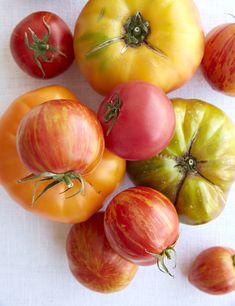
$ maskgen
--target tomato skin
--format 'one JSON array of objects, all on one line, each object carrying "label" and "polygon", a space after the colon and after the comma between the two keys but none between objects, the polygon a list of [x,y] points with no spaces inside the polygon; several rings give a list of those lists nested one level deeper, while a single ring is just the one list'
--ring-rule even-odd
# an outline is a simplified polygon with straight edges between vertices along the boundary
[{"label": "tomato skin", "polygon": [[190,269],[189,273],[188,278],[192,285],[203,291],[207,293],[216,295],[225,294],[231,292],[235,290],[235,250],[229,248],[221,247],[212,247],[205,250],[198,255],[194,261]]},{"label": "tomato skin", "polygon": [[45,172],[60,173],[65,173],[71,171],[77,172],[83,175],[88,173],[96,167],[102,157],[104,149],[104,139],[101,126],[94,112],[84,105],[78,100],[57,99],[48,101],[33,108],[26,114],[20,123],[17,133],[17,150],[21,160],[24,164],[32,173],[37,174]]},{"label": "tomato skin", "polygon": [[177,213],[172,203],[165,196],[153,189],[146,187],[134,187],[123,191],[114,197],[106,209],[104,223],[106,236],[112,248],[119,254],[126,259],[138,265],[151,265],[157,262],[156,257],[151,254],[160,254],[169,247],[173,246],[179,235],[179,225]]},{"label": "tomato skin", "polygon": [[182,222],[193,225],[206,223],[217,217],[222,211],[225,205],[227,196],[232,184],[235,179],[235,126],[231,119],[220,109],[211,104],[198,100],[173,99],[173,104],[176,116],[176,127],[174,136],[172,140],[165,150],[152,158],[141,161],[128,162],[127,170],[129,175],[135,184],[153,188],[161,192],[169,198],[175,206]]},{"label": "tomato skin", "polygon": [[67,237],[67,255],[71,272],[78,281],[89,289],[103,293],[110,293],[124,289],[128,285],[135,275],[138,268],[137,266],[127,261],[113,251],[108,242],[104,232],[104,213],[101,212],[94,215],[88,220],[82,223],[73,225]]},{"label": "tomato skin", "polygon": [[[11,35],[10,44],[11,53],[16,62],[21,69],[32,77],[46,79],[54,77],[65,71],[72,63],[74,59],[73,42],[72,33],[64,21],[54,13],[45,11],[38,11],[40,12],[35,12],[24,18],[14,29]],[[47,28],[43,22],[43,18],[49,26],[51,31],[48,41],[49,45],[57,49],[65,55],[62,55],[57,52],[53,52],[49,50],[45,53],[50,61],[44,61],[41,55],[38,58],[43,68],[44,74],[36,63],[33,50],[28,48],[25,42],[25,33],[27,33],[29,44],[34,43],[29,28],[33,30],[39,39],[42,39],[48,32]]]},{"label": "tomato skin", "polygon": [[[181,86],[192,77],[201,62],[203,56],[204,46],[204,37],[197,8],[192,0],[179,0],[175,1],[161,0],[151,1],[151,6],[148,0],[122,1],[90,0],[86,4],[77,20],[74,35],[74,42],[75,58],[81,72],[96,91],[103,95],[108,94],[113,88],[122,83],[134,80],[140,80],[151,83],[162,88],[165,92],[169,92]],[[96,47],[114,38],[122,37],[125,31],[124,26],[127,22],[129,17],[135,16],[139,12],[147,23],[149,23],[150,31],[146,38],[149,46],[143,43],[136,47],[130,47],[125,50],[126,44],[124,39],[120,39],[92,53]],[[154,47],[158,51],[154,51],[150,46]]]},{"label": "tomato skin", "polygon": [[[0,141],[1,145],[0,156],[0,183],[5,189],[11,198],[28,211],[35,213],[52,220],[65,223],[76,223],[85,221],[101,208],[107,196],[111,194],[124,178],[126,161],[105,149],[104,154],[99,164],[95,170],[89,174],[84,175],[85,189],[83,193],[69,199],[65,199],[63,195],[59,195],[65,188],[64,184],[59,184],[46,192],[43,197],[38,199],[35,205],[32,206],[32,193],[34,182],[30,181],[20,184],[16,183],[18,179],[27,176],[29,173],[28,169],[22,164],[17,153],[16,146],[16,133],[20,122],[26,113],[35,106],[49,100],[58,99],[66,99],[77,100],[76,96],[64,87],[60,86],[47,86],[27,93],[15,100],[2,115],[0,119]],[[74,188],[77,189],[80,187],[78,182],[74,182],[75,184]],[[41,188],[45,187],[46,183],[41,183]]]},{"label": "tomato skin", "polygon": [[227,23],[229,24],[224,24],[217,27],[210,32],[206,38],[205,53],[202,62],[202,66],[203,72],[207,80],[212,87],[217,90],[223,93],[228,95],[235,96],[235,35],[235,23]]},{"label": "tomato skin", "polygon": [[[106,147],[121,157],[127,160],[140,160],[152,157],[164,149],[169,143],[174,134],[175,124],[175,116],[173,107],[171,102],[161,89],[147,83],[140,81],[132,81],[118,86],[111,91],[106,97],[101,104],[98,111],[98,117],[102,125],[105,137]],[[117,97],[123,102],[119,113],[117,119],[112,118],[107,123],[105,119],[109,108],[110,102],[113,106]],[[116,120],[108,136],[107,133],[112,125],[112,120]]]}]

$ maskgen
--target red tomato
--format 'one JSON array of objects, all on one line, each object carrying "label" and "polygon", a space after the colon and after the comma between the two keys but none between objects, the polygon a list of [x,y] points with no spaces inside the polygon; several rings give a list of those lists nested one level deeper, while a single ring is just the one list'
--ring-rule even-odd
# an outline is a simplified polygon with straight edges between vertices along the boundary
[{"label": "red tomato", "polygon": [[175,128],[175,113],[171,102],[161,89],[150,84],[140,81],[132,81],[118,86],[103,100],[98,111],[98,117],[102,125],[105,135],[106,147],[121,157],[128,160],[140,160],[152,157],[164,149],[172,139]]},{"label": "red tomato", "polygon": [[165,196],[153,189],[146,187],[135,187],[125,190],[114,197],[107,208],[105,215],[105,232],[108,240],[112,248],[118,253],[126,259],[134,263],[141,265],[151,265],[159,261],[168,273],[164,265],[164,256],[170,257],[169,253],[173,250],[173,246],[178,238],[179,232],[179,222],[177,213],[173,204]]},{"label": "red tomato", "polygon": [[16,140],[18,153],[21,160],[28,169],[39,178],[54,179],[53,185],[62,181],[64,181],[69,189],[73,186],[72,179],[82,180],[80,176],[88,173],[95,168],[103,155],[104,143],[102,129],[94,113],[84,105],[77,100],[60,100],[48,101],[33,108],[24,116],[18,128]]},{"label": "red tomato", "polygon": [[62,19],[53,13],[44,11],[40,11],[31,14],[25,18],[16,26],[11,35],[10,46],[13,57],[21,69],[30,75],[37,78],[43,78],[45,79],[54,77],[63,72],[70,66],[74,59],[73,44],[73,39],[71,31]]},{"label": "red tomato", "polygon": [[218,295],[228,293],[235,290],[235,250],[229,248],[221,247],[212,247],[207,249],[200,253],[193,263],[191,268],[189,272],[189,281],[196,287],[201,290],[210,294]]},{"label": "red tomato", "polygon": [[90,289],[104,293],[111,293],[122,289],[128,285],[135,275],[137,270],[137,266],[125,260],[112,250],[104,234],[104,213],[101,212],[94,215],[87,221],[73,226],[70,231],[67,240],[67,254],[69,262],[69,266],[72,273],[79,282]]},{"label": "red tomato", "polygon": [[212,87],[228,95],[235,96],[235,23],[230,23],[228,24],[220,25],[211,31],[208,35],[206,39],[206,44],[204,57],[202,62],[202,66],[204,74],[206,78]]}]

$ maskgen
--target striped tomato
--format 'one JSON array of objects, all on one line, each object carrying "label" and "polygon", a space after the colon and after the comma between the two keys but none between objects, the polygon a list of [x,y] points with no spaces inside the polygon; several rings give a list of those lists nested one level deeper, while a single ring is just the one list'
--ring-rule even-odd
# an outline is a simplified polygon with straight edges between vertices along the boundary
[{"label": "striped tomato", "polygon": [[67,242],[67,253],[70,269],[75,278],[82,284],[92,290],[104,293],[109,293],[121,290],[129,284],[135,275],[138,267],[131,262],[127,261],[112,250],[105,236],[104,229],[104,213],[100,212],[91,217],[90,219],[85,222],[79,224],[73,225],[68,235]]},{"label": "striped tomato", "polygon": [[[89,173],[95,168],[102,157],[104,146],[104,141],[102,129],[94,113],[84,105],[75,100],[65,100],[61,99],[48,101],[33,108],[25,115],[19,126],[17,134],[17,150],[20,158],[23,163],[33,174],[23,180],[38,178],[42,180],[47,180],[51,179],[52,181],[47,187],[51,187],[63,181],[66,183],[68,190],[73,186],[73,180],[76,179],[83,183],[82,175]],[[47,191],[44,188],[43,192]]]},{"label": "striped tomato", "polygon": [[212,30],[208,35],[206,39],[205,54],[202,62],[202,66],[205,77],[213,88],[222,92],[228,95],[235,96],[235,23],[228,23],[219,26]]},{"label": "striped tomato", "polygon": [[113,249],[127,260],[140,265],[151,265],[157,263],[165,272],[169,272],[164,262],[165,257],[170,259],[172,250],[174,252],[174,245],[179,235],[179,223],[176,211],[169,199],[157,191],[147,187],[132,187],[118,194],[110,203],[105,213],[105,232],[108,240]]},{"label": "striped tomato", "polygon": [[225,294],[230,292],[235,291],[235,250],[226,247],[218,246],[214,246],[216,247],[211,247],[203,251],[197,256],[192,265],[189,272],[188,278],[192,285],[193,285],[200,290],[205,292],[209,294],[218,295]]}]

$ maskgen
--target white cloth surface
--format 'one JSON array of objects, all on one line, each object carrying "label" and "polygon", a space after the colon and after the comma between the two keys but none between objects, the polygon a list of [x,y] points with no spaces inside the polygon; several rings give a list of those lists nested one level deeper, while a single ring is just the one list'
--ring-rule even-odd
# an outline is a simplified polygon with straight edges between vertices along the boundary
[{"label": "white cloth surface", "polygon": [[[70,226],[49,221],[27,212],[10,199],[6,192],[0,187],[0,306],[125,306],[170,306],[204,306],[235,306],[235,292],[224,296],[209,296],[193,288],[187,280],[187,272],[192,259],[202,250],[213,245],[221,245],[235,248],[235,186],[233,186],[225,209],[219,217],[210,223],[200,226],[192,226],[180,225],[180,231],[181,235],[176,248],[178,259],[174,280],[158,271],[157,267],[153,266],[140,268],[133,282],[124,290],[118,293],[107,295],[100,294],[87,290],[77,282],[69,272],[65,251],[65,239]],[[8,105],[18,96],[33,89],[50,84],[63,84],[76,93],[79,98],[95,110],[102,98],[94,93],[79,73],[75,63],[68,71],[56,78],[48,81],[36,80],[24,74],[16,65],[11,56],[9,48],[9,39],[12,29],[20,20],[33,11],[44,10],[50,10],[61,16],[69,25],[73,29],[77,17],[86,0],[0,0],[0,40],[1,44],[0,53],[0,114],[4,112]],[[206,82],[199,71],[193,79],[182,88],[170,94],[171,97],[198,98],[213,103],[221,108],[235,120],[235,100],[212,90]],[[203,25],[206,33],[216,25],[226,22],[233,22],[233,18],[225,13],[235,13],[235,0],[196,0],[201,16]],[[126,178],[119,191],[131,185],[130,181]]]}]

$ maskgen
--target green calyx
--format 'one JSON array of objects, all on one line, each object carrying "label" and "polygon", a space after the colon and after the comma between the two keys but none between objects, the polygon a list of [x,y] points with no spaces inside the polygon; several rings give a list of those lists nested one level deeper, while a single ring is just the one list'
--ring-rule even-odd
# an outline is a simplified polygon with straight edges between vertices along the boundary
[{"label": "green calyx", "polygon": [[44,15],[43,18],[43,23],[47,30],[47,32],[42,39],[39,38],[33,30],[29,27],[28,29],[31,35],[33,41],[30,45],[27,32],[24,33],[24,41],[27,48],[33,51],[33,54],[35,62],[39,69],[41,70],[43,78],[46,76],[40,60],[41,60],[48,63],[53,61],[53,57],[49,58],[47,55],[48,50],[50,52],[59,54],[62,56],[66,57],[66,54],[65,54],[61,51],[55,47],[50,45],[48,41],[51,35],[51,31],[50,27],[46,21]]},{"label": "green calyx", "polygon": [[235,266],[235,255],[232,256],[233,265]]},{"label": "green calyx", "polygon": [[[153,255],[157,260],[157,264],[158,268],[161,272],[166,273],[170,276],[174,278],[174,275],[171,273],[170,272],[166,265],[165,261],[166,259],[170,260],[174,260],[174,264],[173,268],[176,268],[176,252],[173,245],[164,250],[162,253],[158,254],[153,253],[146,250],[147,253]],[[173,258],[172,256],[173,253]]]},{"label": "green calyx", "polygon": [[150,27],[150,23],[144,19],[140,12],[138,12],[134,15],[129,17],[123,25],[123,32],[120,36],[111,38],[107,40],[100,43],[87,52],[86,56],[89,56],[117,42],[124,41],[125,44],[119,53],[124,54],[128,48],[135,48],[144,45],[159,56],[167,58],[166,54],[160,49],[156,46],[151,45],[148,41],[148,37],[151,31]]},{"label": "green calyx", "polygon": [[[18,180],[18,183],[21,183],[32,180],[35,180],[32,198],[32,204],[34,204],[43,194],[54,186],[62,182],[64,182],[67,188],[62,192],[60,194],[66,193],[68,191],[75,186],[73,182],[75,180],[79,181],[81,185],[80,189],[71,195],[65,198],[67,199],[77,195],[82,192],[84,191],[84,181],[82,177],[79,173],[72,172],[68,172],[61,174],[57,174],[49,172],[45,172],[38,175],[34,175],[32,174],[22,179]],[[50,181],[52,182],[45,186],[43,190],[38,194],[37,193],[38,184],[45,181]]]},{"label": "green calyx", "polygon": [[124,35],[124,40],[127,46],[134,47],[138,46],[144,42],[147,38],[150,32],[150,25],[148,21],[145,21],[140,12],[138,12],[133,16],[129,17],[127,21],[124,25],[125,34]]},{"label": "green calyx", "polygon": [[105,123],[111,122],[106,133],[106,136],[108,136],[113,128],[118,117],[123,103],[119,94],[117,93],[113,95],[113,96],[108,103],[107,101],[106,108],[107,110],[105,114],[104,115],[104,119]]}]

